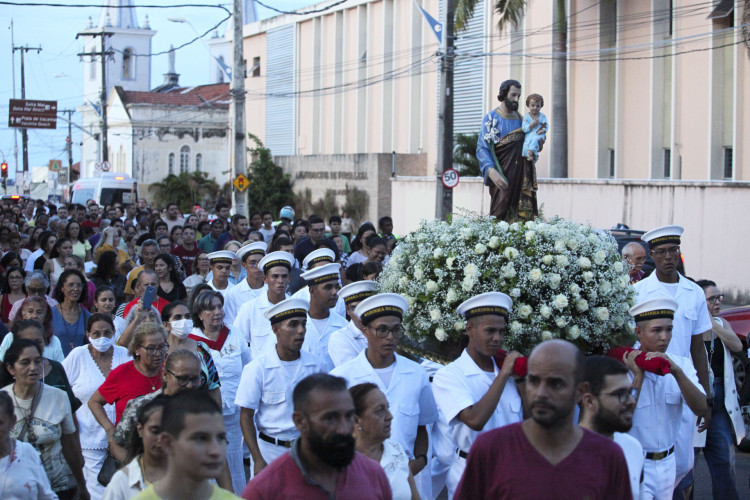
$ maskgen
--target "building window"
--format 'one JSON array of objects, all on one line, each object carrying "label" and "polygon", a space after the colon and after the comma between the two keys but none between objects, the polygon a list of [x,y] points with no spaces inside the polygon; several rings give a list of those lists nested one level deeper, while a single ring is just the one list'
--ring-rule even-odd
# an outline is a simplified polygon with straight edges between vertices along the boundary
[{"label": "building window", "polygon": [[253,65],[251,69],[251,76],[254,77],[259,77],[261,76],[260,67],[260,57],[254,57],[253,60]]},{"label": "building window", "polygon": [[174,174],[175,159],[175,155],[174,153],[170,153],[168,157],[168,174],[171,174],[170,175]]},{"label": "building window", "polygon": [[186,145],[181,147],[180,152],[180,173],[187,173],[189,169],[190,152],[190,148]]},{"label": "building window", "polygon": [[665,147],[664,152],[664,162],[663,166],[664,178],[669,179],[671,176],[671,149]]},{"label": "building window", "polygon": [[200,172],[202,168],[202,154],[198,153],[195,158],[195,170],[196,172]]},{"label": "building window", "polygon": [[614,179],[615,175],[615,150],[613,149],[609,149],[609,177]]},{"label": "building window", "polygon": [[724,150],[724,178],[729,180],[733,179],[733,148],[727,146]]},{"label": "building window", "polygon": [[122,80],[130,80],[135,79],[135,59],[134,52],[132,48],[127,48],[123,51],[122,74]]}]

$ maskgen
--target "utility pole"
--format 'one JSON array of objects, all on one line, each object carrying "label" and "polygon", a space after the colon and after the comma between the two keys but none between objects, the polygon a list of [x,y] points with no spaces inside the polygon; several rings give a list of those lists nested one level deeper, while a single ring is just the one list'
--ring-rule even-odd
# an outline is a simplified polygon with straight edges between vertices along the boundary
[{"label": "utility pole", "polygon": [[[233,0],[233,66],[231,87],[233,126],[230,122],[230,128],[233,132],[233,149],[231,171],[233,175],[229,182],[233,182],[237,175],[245,173],[247,168],[246,161],[245,89],[246,64],[244,60],[243,41],[243,0]],[[233,206],[234,212],[247,216],[248,212],[246,200],[247,196],[246,191],[233,190]]]},{"label": "utility pole", "polygon": [[445,0],[445,17],[443,22],[442,55],[440,65],[441,80],[440,85],[440,107],[439,116],[438,163],[436,185],[436,217],[442,220],[447,220],[448,215],[453,212],[453,190],[445,187],[442,182],[443,171],[453,167],[453,120],[454,116],[453,95],[454,67],[454,32],[455,0]]},{"label": "utility pole", "polygon": [[[17,179],[18,167],[18,145],[17,143],[18,129],[14,127],[13,131],[14,143],[14,153],[15,163],[14,167],[16,174]],[[12,50],[12,80],[13,98],[16,99],[15,72],[15,63],[14,50]],[[14,23],[12,18],[11,21],[11,44],[12,48],[15,47],[14,40]]]},{"label": "utility pole", "polygon": [[106,38],[114,35],[115,33],[103,31],[97,32],[82,32],[77,34],[76,39],[80,36],[93,37],[100,37],[100,52],[84,52],[77,54],[80,56],[100,57],[101,65],[101,81],[100,104],[101,119],[102,155],[101,161],[108,161],[107,118],[107,106],[106,65],[108,57],[115,55],[113,50],[106,50]]},{"label": "utility pole", "polygon": [[68,135],[66,139],[66,148],[68,155],[68,164],[69,172],[72,171],[73,160],[72,151],[72,115],[76,110],[59,110],[59,113],[67,113],[68,117],[67,121],[68,125]]},{"label": "utility pole", "polygon": [[[29,51],[37,51],[38,54],[42,50],[41,47],[37,47],[19,46],[20,47],[12,46],[13,52],[20,51],[21,71],[21,99],[26,99],[25,90],[25,77],[24,54]],[[28,136],[26,127],[21,129],[22,139],[22,150],[23,172],[25,173],[29,171],[28,148]]]}]

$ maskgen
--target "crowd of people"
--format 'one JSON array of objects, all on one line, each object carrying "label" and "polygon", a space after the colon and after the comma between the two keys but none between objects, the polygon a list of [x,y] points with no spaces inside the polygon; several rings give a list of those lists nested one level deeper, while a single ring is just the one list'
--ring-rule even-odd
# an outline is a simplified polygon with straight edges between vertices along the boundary
[{"label": "crowd of people", "polygon": [[[401,295],[380,292],[377,277],[398,245],[390,216],[357,225],[347,216],[296,218],[293,208],[230,216],[228,204],[184,215],[174,202],[158,211],[141,199],[135,206],[52,205],[36,202],[1,205],[0,348],[0,498],[123,499],[340,498],[433,500],[447,488],[448,498],[577,498],[667,499],[690,490],[695,432],[699,423],[716,498],[738,498],[732,445],[745,434],[734,386],[731,353],[743,345],[718,313],[723,296],[713,281],[691,282],[676,271],[682,227],[668,226],[644,234],[645,247],[627,247],[624,253],[638,295],[632,311],[638,345],[618,357],[586,356],[572,344],[561,339],[541,343],[528,358],[501,350],[513,299],[501,291],[486,292],[463,302],[456,311],[466,319],[465,349],[459,358],[446,366],[397,354],[408,303]],[[657,268],[646,278],[641,269],[647,251]]]}]

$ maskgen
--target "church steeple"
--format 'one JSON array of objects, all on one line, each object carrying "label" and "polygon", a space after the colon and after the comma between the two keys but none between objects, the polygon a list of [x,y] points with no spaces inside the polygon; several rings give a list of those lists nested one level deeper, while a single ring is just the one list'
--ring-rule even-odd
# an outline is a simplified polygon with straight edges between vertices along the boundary
[{"label": "church steeple", "polygon": [[139,29],[134,5],[131,0],[106,0],[103,6],[98,26],[100,27],[128,29]]}]

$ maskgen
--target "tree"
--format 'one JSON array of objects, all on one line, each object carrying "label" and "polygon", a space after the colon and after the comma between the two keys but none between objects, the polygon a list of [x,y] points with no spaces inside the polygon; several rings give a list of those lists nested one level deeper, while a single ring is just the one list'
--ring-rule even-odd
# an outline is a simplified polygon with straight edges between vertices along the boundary
[{"label": "tree", "polygon": [[369,196],[367,192],[356,187],[349,188],[347,184],[346,200],[341,212],[347,212],[352,221],[358,224],[353,224],[353,228],[357,225],[366,218],[368,210],[369,200]]},{"label": "tree", "polygon": [[283,207],[292,203],[295,199],[290,175],[283,172],[282,168],[273,162],[271,150],[265,147],[260,139],[255,135],[248,133],[249,138],[256,146],[248,149],[252,154],[253,159],[248,169],[247,174],[250,184],[248,188],[249,204],[257,210],[268,210],[277,215]]},{"label": "tree", "polygon": [[479,162],[476,156],[476,152],[478,137],[479,133],[471,134],[458,134],[454,139],[455,143],[453,159],[454,166],[459,172],[460,176],[482,176]]},{"label": "tree", "polygon": [[[568,177],[567,78],[567,20],[565,0],[553,0],[553,17],[554,21],[553,29],[552,92],[552,111],[550,136],[554,146],[551,157],[550,176],[555,177]],[[501,33],[509,25],[516,28],[525,14],[527,0],[496,0],[495,11],[499,16],[498,29]],[[469,20],[473,16],[474,10],[480,0],[456,0],[456,18],[455,22],[456,32],[464,29]]]},{"label": "tree", "polygon": [[209,178],[207,172],[182,172],[178,175],[170,174],[160,182],[153,183],[148,189],[154,193],[157,203],[163,206],[170,202],[177,203],[183,213],[191,213],[192,209],[195,204],[210,204],[219,186],[214,180]]}]

